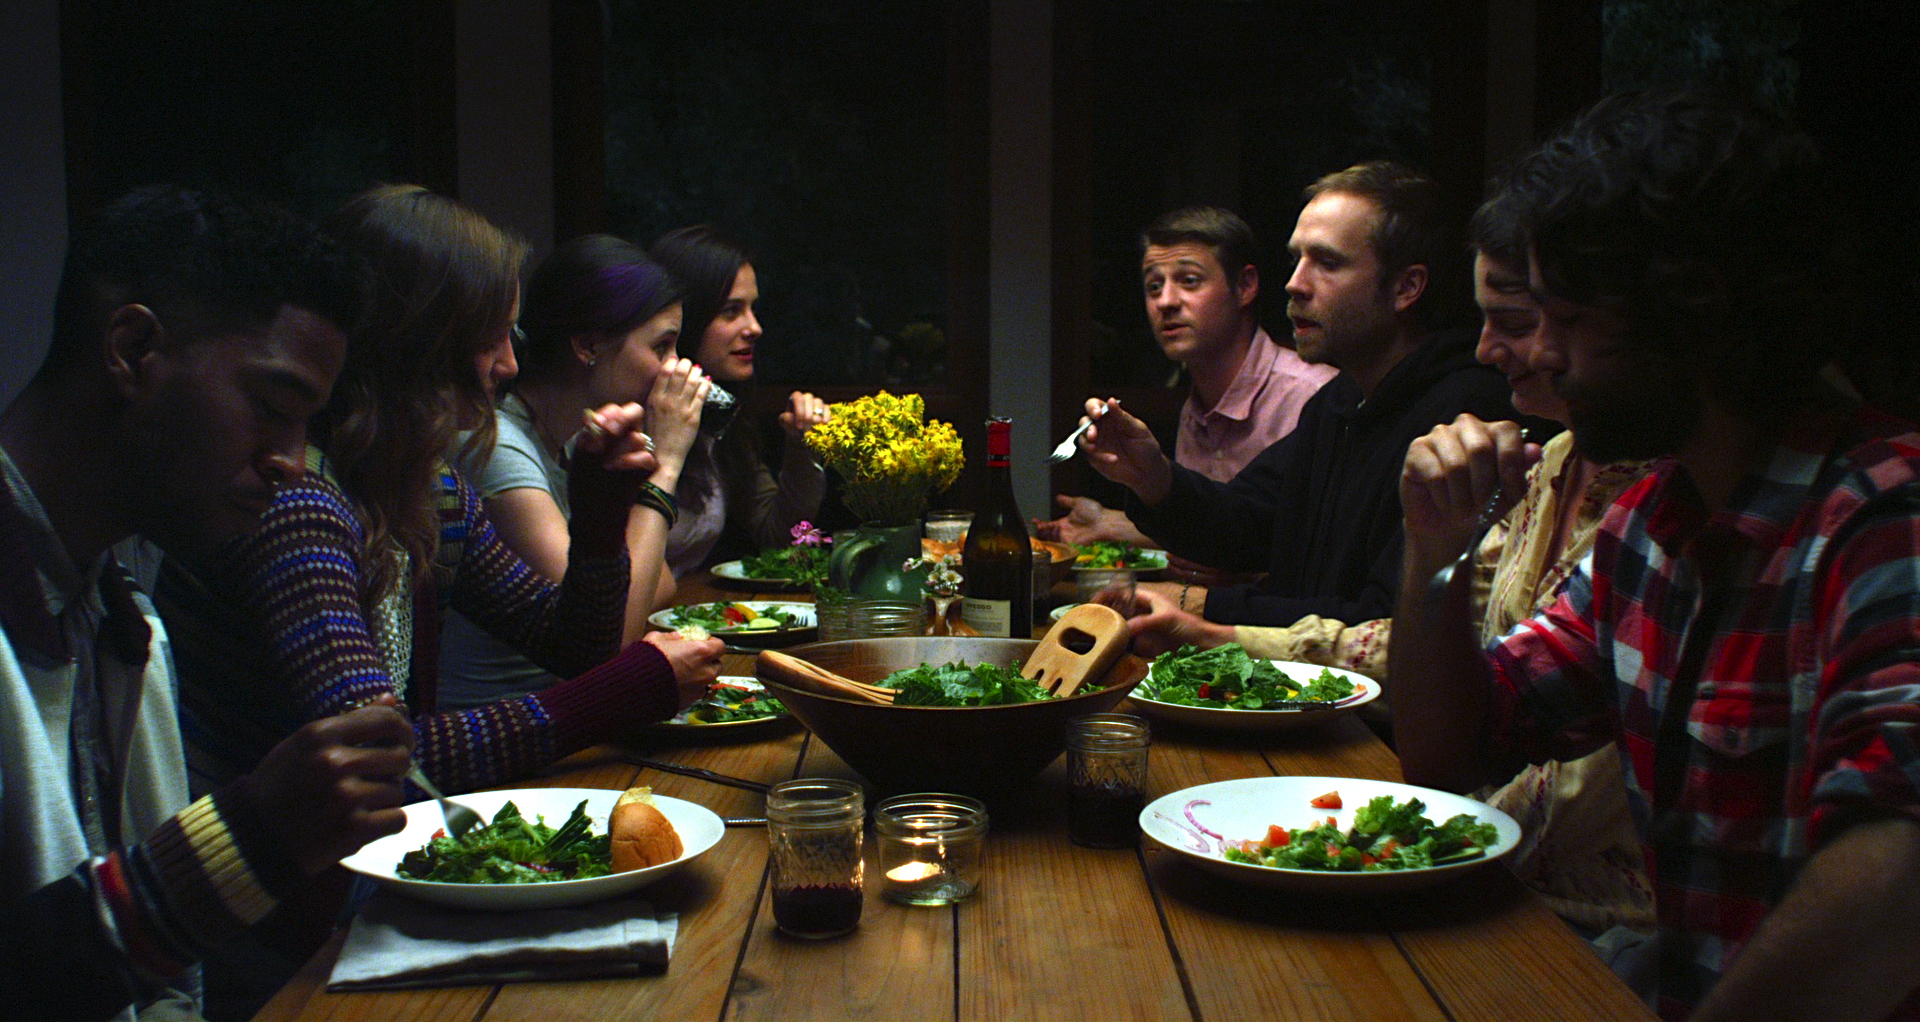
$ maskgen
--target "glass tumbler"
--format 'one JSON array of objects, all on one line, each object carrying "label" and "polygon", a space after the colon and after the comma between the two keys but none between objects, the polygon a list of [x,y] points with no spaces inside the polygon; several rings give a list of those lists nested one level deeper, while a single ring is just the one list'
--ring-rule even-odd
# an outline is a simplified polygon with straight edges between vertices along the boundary
[{"label": "glass tumbler", "polygon": [[1134,571],[1130,568],[1075,569],[1077,595],[1080,603],[1100,603],[1113,608],[1124,616],[1133,616],[1137,585]]},{"label": "glass tumbler", "polygon": [[945,544],[956,544],[964,537],[974,513],[969,510],[941,510],[928,511],[924,520],[924,537]]},{"label": "glass tumbler", "polygon": [[979,888],[984,838],[989,823],[985,806],[975,798],[943,793],[898,795],[883,801],[875,808],[875,828],[878,838],[883,897],[897,903],[917,905],[945,905],[971,898]]},{"label": "glass tumbler", "polygon": [[765,797],[771,865],[771,896],[775,922],[781,931],[798,938],[825,939],[855,930],[862,911],[864,871],[862,854],[865,794],[857,783],[836,779],[795,779],[776,783]]},{"label": "glass tumbler", "polygon": [[1075,845],[1098,848],[1134,847],[1138,839],[1138,817],[1146,802],[1150,728],[1144,719],[1130,715],[1108,713],[1078,717],[1068,723],[1069,837]]}]

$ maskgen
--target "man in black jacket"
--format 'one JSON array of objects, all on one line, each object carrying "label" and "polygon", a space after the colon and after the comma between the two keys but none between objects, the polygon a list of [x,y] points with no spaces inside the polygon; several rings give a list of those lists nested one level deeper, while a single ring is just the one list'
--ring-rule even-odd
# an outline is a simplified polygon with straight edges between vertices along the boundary
[{"label": "man in black jacket", "polygon": [[1402,545],[1398,479],[1407,446],[1434,426],[1467,411],[1488,421],[1515,418],[1505,378],[1474,360],[1472,332],[1430,332],[1425,324],[1437,265],[1460,261],[1449,252],[1435,182],[1404,165],[1378,160],[1331,174],[1311,184],[1288,247],[1297,264],[1286,286],[1296,346],[1302,356],[1343,370],[1306,405],[1297,430],[1259,455],[1229,483],[1217,483],[1170,462],[1143,423],[1108,401],[1109,412],[1083,440],[1095,470],[1131,489],[1126,511],[1142,531],[1178,555],[1225,570],[1265,570],[1263,582],[1212,590],[1172,584],[1140,586],[1141,614],[1132,620],[1137,648],[1153,653],[1188,642],[1207,647],[1232,640],[1232,624],[1287,626],[1310,614],[1358,622],[1390,615],[1397,591]]}]

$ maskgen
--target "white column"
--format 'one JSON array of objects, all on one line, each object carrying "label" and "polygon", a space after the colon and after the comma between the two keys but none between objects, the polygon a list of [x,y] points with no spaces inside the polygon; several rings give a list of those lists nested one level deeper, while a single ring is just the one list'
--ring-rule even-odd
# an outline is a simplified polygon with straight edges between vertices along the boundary
[{"label": "white column", "polygon": [[1024,515],[1050,517],[1046,455],[1049,449],[1051,369],[1052,5],[1050,0],[993,0],[990,15],[990,199],[989,316],[991,363],[988,413],[1013,418],[1014,491]]}]

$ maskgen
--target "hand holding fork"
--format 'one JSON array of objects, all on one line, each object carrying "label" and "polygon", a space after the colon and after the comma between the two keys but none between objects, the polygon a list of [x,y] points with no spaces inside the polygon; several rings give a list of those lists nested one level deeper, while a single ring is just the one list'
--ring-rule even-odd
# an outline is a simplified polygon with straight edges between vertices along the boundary
[{"label": "hand holding fork", "polygon": [[1077,450],[1077,442],[1106,410],[1106,403],[1099,403],[1098,412],[1085,417],[1079,426],[1075,429],[1054,448],[1049,457],[1050,463],[1057,464],[1070,459]]},{"label": "hand holding fork", "polygon": [[1528,470],[1540,457],[1540,445],[1530,443],[1519,425],[1510,421],[1486,422],[1464,413],[1449,424],[1439,425],[1409,446],[1401,481],[1401,497],[1407,537],[1406,555],[1410,579],[1417,584],[1425,571],[1426,599],[1435,600],[1449,592],[1475,556],[1484,537],[1526,491]]}]

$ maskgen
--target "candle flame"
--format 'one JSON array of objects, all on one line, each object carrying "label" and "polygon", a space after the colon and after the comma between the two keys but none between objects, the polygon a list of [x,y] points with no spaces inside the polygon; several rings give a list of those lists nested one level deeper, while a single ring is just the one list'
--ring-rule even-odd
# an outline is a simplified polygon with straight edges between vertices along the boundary
[{"label": "candle flame", "polygon": [[903,864],[887,872],[886,876],[891,880],[902,883],[916,883],[937,876],[943,871],[939,863],[914,861]]}]

